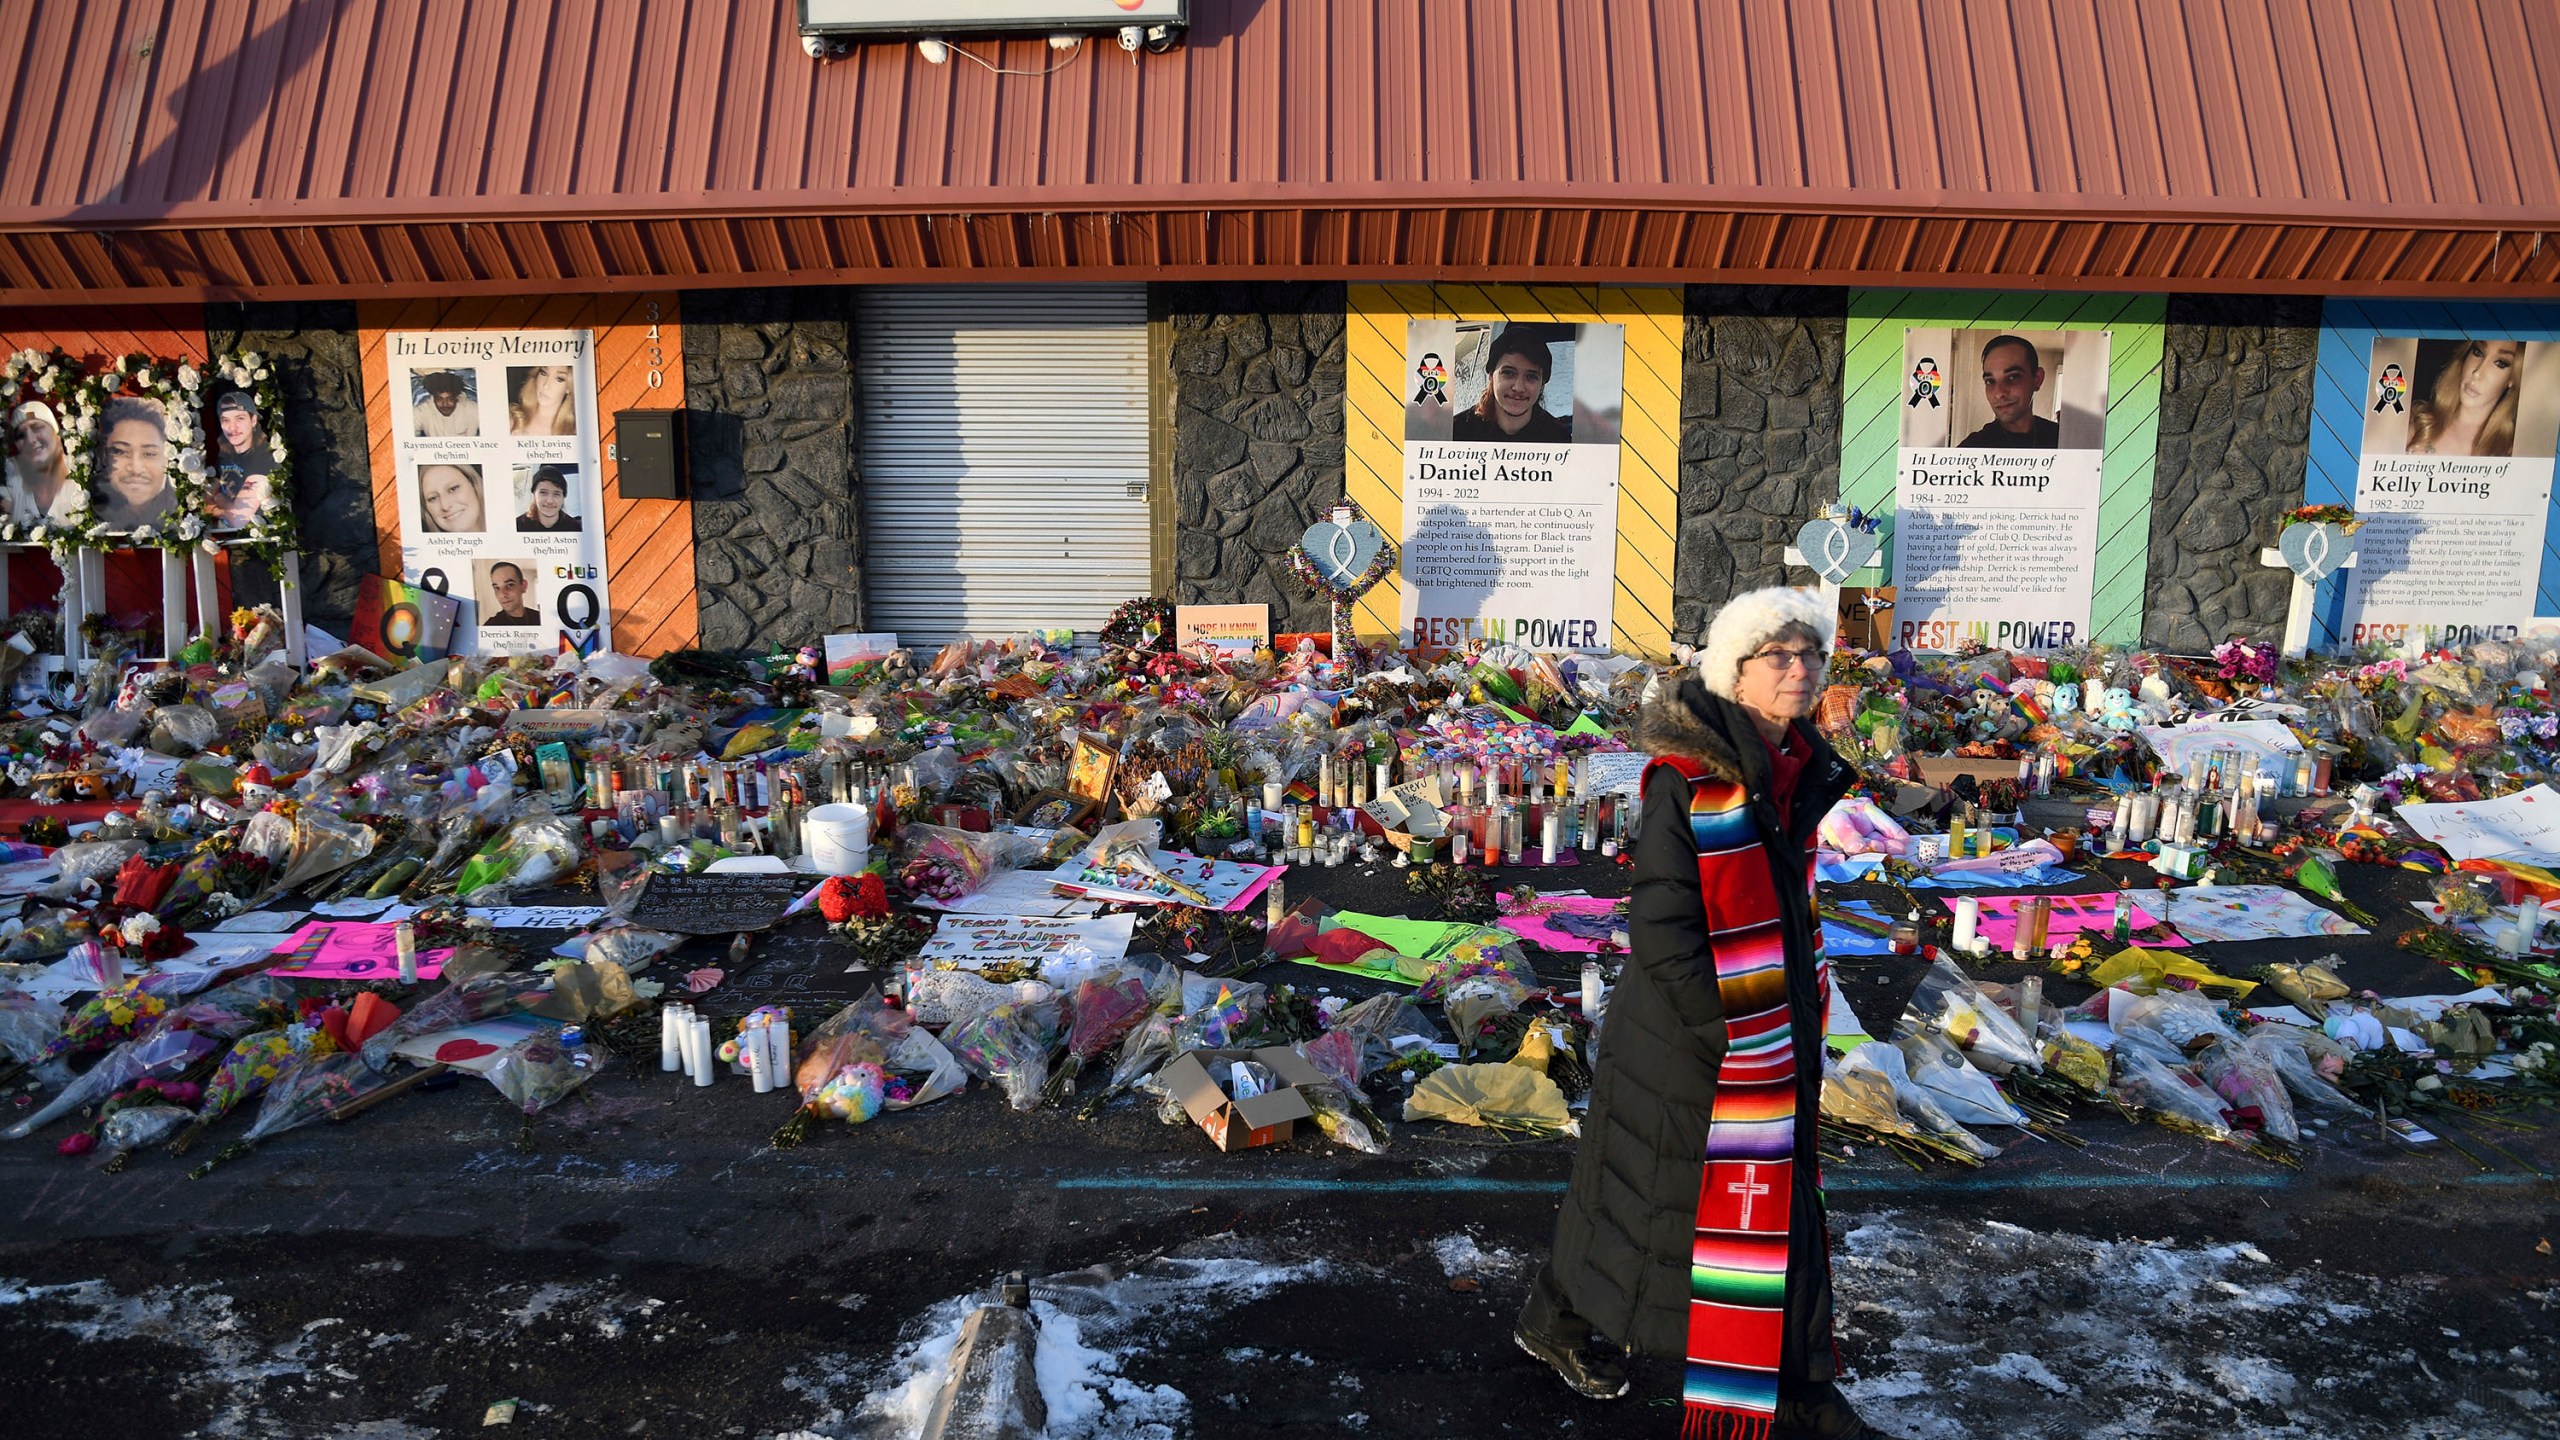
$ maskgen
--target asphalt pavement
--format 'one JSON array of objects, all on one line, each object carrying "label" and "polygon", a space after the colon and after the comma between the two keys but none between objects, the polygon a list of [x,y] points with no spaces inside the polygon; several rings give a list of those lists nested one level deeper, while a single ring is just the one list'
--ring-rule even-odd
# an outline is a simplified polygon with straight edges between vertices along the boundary
[{"label": "asphalt pavement", "polygon": [[[1033,1276],[1053,1436],[1675,1435],[1672,1369],[1640,1363],[1638,1395],[1610,1406],[1580,1401],[1508,1343],[1508,1322],[1548,1238],[1573,1153],[1569,1142],[1506,1143],[1450,1126],[1395,1124],[1386,1156],[1359,1156],[1312,1137],[1232,1156],[1131,1096],[1088,1122],[1054,1110],[1017,1115],[985,1088],[859,1127],[825,1126],[794,1150],[767,1143],[792,1106],[731,1079],[697,1090],[644,1055],[533,1125],[478,1081],[402,1098],[354,1121],[291,1132],[196,1181],[184,1162],[146,1151],[120,1174],[52,1153],[60,1128],[0,1150],[0,1404],[25,1436],[418,1436],[478,1433],[501,1401],[508,1435],[877,1437],[910,1433],[916,1398],[961,1311],[1010,1270]],[[2021,1136],[1981,1170],[1914,1169],[1873,1152],[1829,1164],[1845,1374],[1869,1417],[1913,1436],[2548,1436],[2560,1433],[2560,1139],[2548,1110],[2472,1160],[2441,1144],[2409,1147],[2366,1123],[2327,1126],[2298,1170],[2084,1108],[2073,1148]],[[2349,982],[2406,995],[2453,985],[2393,944],[2418,877],[2355,866],[2349,893],[2384,920],[2378,936],[2196,948],[2226,972],[2335,952]],[[826,1005],[867,985],[807,923],[765,942],[728,1003]],[[1870,1032],[1888,1035],[1921,965],[1844,959],[1841,986]],[[1290,894],[1355,909],[1413,912],[1397,871],[1299,871]],[[1624,871],[1597,865],[1495,878],[1620,893]],[[1285,963],[1247,977],[1352,995],[1377,987]]]}]

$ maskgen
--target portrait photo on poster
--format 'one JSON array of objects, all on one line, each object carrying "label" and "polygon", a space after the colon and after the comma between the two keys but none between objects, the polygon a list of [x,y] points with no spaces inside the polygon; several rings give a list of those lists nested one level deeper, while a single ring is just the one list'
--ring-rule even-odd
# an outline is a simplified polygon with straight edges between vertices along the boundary
[{"label": "portrait photo on poster", "polygon": [[122,534],[163,523],[177,506],[171,471],[174,447],[169,435],[169,415],[159,400],[127,395],[108,400],[100,409],[95,425],[96,449],[91,472],[89,501],[93,517],[106,532]]},{"label": "portrait photo on poster", "polygon": [[2018,451],[2103,450],[2108,399],[2108,337],[2105,331],[1925,327],[1906,327],[1900,443],[1907,450],[1965,449]]},{"label": "portrait photo on poster", "polygon": [[2374,340],[2364,406],[2364,455],[2430,455],[2461,458],[2553,458],[2560,431],[2560,343],[2490,337],[2426,338],[2384,336]]},{"label": "portrait photo on poster", "polygon": [[1624,327],[1618,324],[1500,320],[1416,320],[1409,325],[1408,354],[1411,371],[1403,381],[1407,441],[1617,445],[1622,434]]},{"label": "portrait photo on poster", "polygon": [[5,414],[7,429],[5,455],[0,455],[0,467],[4,467],[8,521],[21,526],[68,523],[77,520],[85,508],[85,495],[70,483],[70,461],[59,411],[46,400],[28,400]]},{"label": "portrait photo on poster", "polygon": [[487,529],[482,467],[476,464],[428,463],[417,467],[417,489],[421,533],[431,534],[481,533]]},{"label": "portrait photo on poster", "polygon": [[583,528],[581,516],[571,508],[580,469],[574,465],[543,464],[514,466],[516,509],[514,529],[521,533],[579,533]]},{"label": "portrait photo on poster", "polygon": [[530,559],[481,559],[472,561],[475,598],[478,606],[477,623],[480,627],[536,627],[542,623],[535,585],[538,563]]},{"label": "portrait photo on poster", "polygon": [[520,437],[562,437],[578,435],[576,367],[570,364],[507,366],[506,374],[509,402],[509,434]]},{"label": "portrait photo on poster", "polygon": [[411,403],[412,435],[421,438],[479,437],[482,433],[475,370],[439,367],[413,370],[409,376]]},{"label": "portrait photo on poster", "polygon": [[207,428],[212,453],[203,505],[211,526],[216,532],[249,529],[273,501],[272,478],[276,467],[270,418],[259,413],[252,393],[232,388],[215,395]]}]

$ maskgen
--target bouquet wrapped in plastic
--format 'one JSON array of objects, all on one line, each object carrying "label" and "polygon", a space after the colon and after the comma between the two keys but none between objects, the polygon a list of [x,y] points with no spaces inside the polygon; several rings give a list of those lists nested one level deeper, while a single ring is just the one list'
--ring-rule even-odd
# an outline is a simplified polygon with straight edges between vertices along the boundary
[{"label": "bouquet wrapped in plastic", "polygon": [[194,1124],[172,1142],[170,1154],[183,1156],[203,1132],[248,1099],[263,1092],[277,1076],[305,1060],[338,1052],[336,1042],[324,1027],[299,1023],[252,1033],[235,1040],[206,1083]]},{"label": "bouquet wrapped in plastic", "polygon": [[208,987],[213,975],[201,970],[146,973],[102,989],[69,1015],[60,1031],[35,1058],[39,1061],[106,1050],[136,1036],[160,1019],[175,1003]]},{"label": "bouquet wrapped in plastic", "polygon": [[2206,1048],[2195,1061],[2195,1072],[2219,1095],[2235,1129],[2252,1129],[2289,1144],[2299,1144],[2301,1136],[2285,1083],[2271,1058],[2240,1041],[2221,1041]]},{"label": "bouquet wrapped in plastic", "polygon": [[1037,1108],[1048,1073],[1050,1052],[1056,1042],[1058,1018],[1055,1002],[1001,1005],[945,1032],[942,1040],[969,1073],[1002,1086],[1012,1109],[1023,1111]]},{"label": "bouquet wrapped in plastic", "polygon": [[2119,1050],[2115,1056],[2116,1081],[2115,1096],[2121,1104],[2144,1112],[2165,1125],[2221,1142],[2235,1138],[2218,1094],[2185,1066],[2166,1064],[2147,1054]]},{"label": "bouquet wrapped in plastic", "polygon": [[274,887],[287,892],[354,865],[371,855],[377,842],[377,833],[368,825],[347,821],[317,806],[304,806],[292,817],[290,850]]},{"label": "bouquet wrapped in plastic", "polygon": [[1908,1036],[1895,1046],[1903,1053],[1910,1083],[1924,1090],[1952,1118],[1965,1125],[2002,1125],[2031,1129],[2033,1121],[2004,1096],[1990,1078],[1971,1065],[1952,1042],[1932,1032]]},{"label": "bouquet wrapped in plastic", "polygon": [[898,882],[909,896],[952,904],[983,887],[996,871],[996,851],[984,838],[970,832],[930,825],[914,825],[901,832]]},{"label": "bouquet wrapped in plastic", "polygon": [[67,1017],[59,1004],[12,986],[0,986],[0,1054],[20,1064],[32,1063],[39,1059],[50,1042],[61,1033]]},{"label": "bouquet wrapped in plastic", "polygon": [[1043,1091],[1047,1104],[1061,1104],[1071,1092],[1079,1073],[1092,1058],[1117,1045],[1146,1018],[1152,1007],[1147,971],[1133,964],[1118,963],[1098,967],[1081,978],[1070,998],[1065,1053]]},{"label": "bouquet wrapped in plastic", "polygon": [[1940,1105],[1932,1092],[1911,1082],[1904,1054],[1893,1046],[1873,1041],[1854,1047],[1839,1063],[1839,1072],[1845,1076],[1871,1074],[1893,1090],[1896,1110],[1915,1124],[1937,1146],[1964,1154],[1977,1161],[1991,1159],[2000,1152],[1965,1128]]},{"label": "bouquet wrapped in plastic", "polygon": [[578,868],[582,854],[577,818],[552,812],[545,801],[531,797],[513,821],[466,862],[454,888],[460,898],[485,904],[500,896],[522,890],[538,889]]},{"label": "bouquet wrapped in plastic", "polygon": [[2330,1111],[2362,1113],[2363,1107],[2334,1085],[2334,1075],[2344,1074],[2346,1051],[2318,1031],[2280,1024],[2267,1024],[2250,1031],[2241,1044],[2267,1062],[2276,1072],[2293,1096]]},{"label": "bouquet wrapped in plastic", "polygon": [[608,1067],[611,1053],[597,1044],[571,1048],[562,1044],[562,1030],[545,1027],[511,1044],[494,1060],[486,1078],[522,1111],[528,1130],[533,1117],[561,1100]]},{"label": "bouquet wrapped in plastic", "polygon": [[1956,1144],[1924,1130],[1902,1114],[1893,1082],[1883,1071],[1869,1066],[1847,1071],[1826,1055],[1824,1082],[1819,1103],[1823,1125],[1908,1156],[1944,1158],[1967,1166],[1979,1166],[1983,1158],[1967,1146]]},{"label": "bouquet wrapped in plastic", "polygon": [[2041,1069],[2041,1057],[2029,1028],[1987,996],[1981,987],[1949,961],[1941,957],[1923,976],[1900,1020],[1903,1035],[1933,1033],[1942,1036],[1974,1058],[1996,1061],[1999,1066],[2032,1070]]},{"label": "bouquet wrapped in plastic", "polygon": [[[826,1020],[799,1044],[792,1078],[802,1104],[772,1141],[780,1149],[803,1143],[810,1125],[821,1118],[859,1123],[884,1110],[910,1108],[961,1090],[968,1074],[947,1048],[903,1009],[885,1005],[875,991]],[[876,1103],[871,1099],[875,1078],[879,1088]]]}]

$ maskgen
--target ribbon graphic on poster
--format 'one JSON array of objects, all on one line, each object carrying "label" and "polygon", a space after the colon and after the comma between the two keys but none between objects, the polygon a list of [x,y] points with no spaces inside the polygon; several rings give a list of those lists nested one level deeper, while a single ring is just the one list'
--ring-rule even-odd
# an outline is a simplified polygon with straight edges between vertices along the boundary
[{"label": "ribbon graphic on poster", "polygon": [[600,474],[602,416],[598,412],[591,331],[395,331],[385,337],[405,581],[457,603],[451,646],[454,653],[490,655],[590,653],[610,646]]}]

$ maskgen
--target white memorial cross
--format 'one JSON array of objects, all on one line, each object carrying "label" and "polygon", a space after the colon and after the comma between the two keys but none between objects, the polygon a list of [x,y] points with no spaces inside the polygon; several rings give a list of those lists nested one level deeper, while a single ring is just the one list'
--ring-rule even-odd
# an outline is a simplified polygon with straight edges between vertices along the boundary
[{"label": "white memorial cross", "polygon": [[[2289,659],[2300,659],[2306,654],[2318,592],[2316,586],[2306,583],[2297,574],[2293,580],[2283,641],[2283,655]],[[2277,547],[2262,548],[2260,559],[2261,566],[2290,570],[2291,566]],[[2341,570],[2356,567],[2359,555],[2351,551],[2344,559],[2337,562],[2335,570]]]}]

